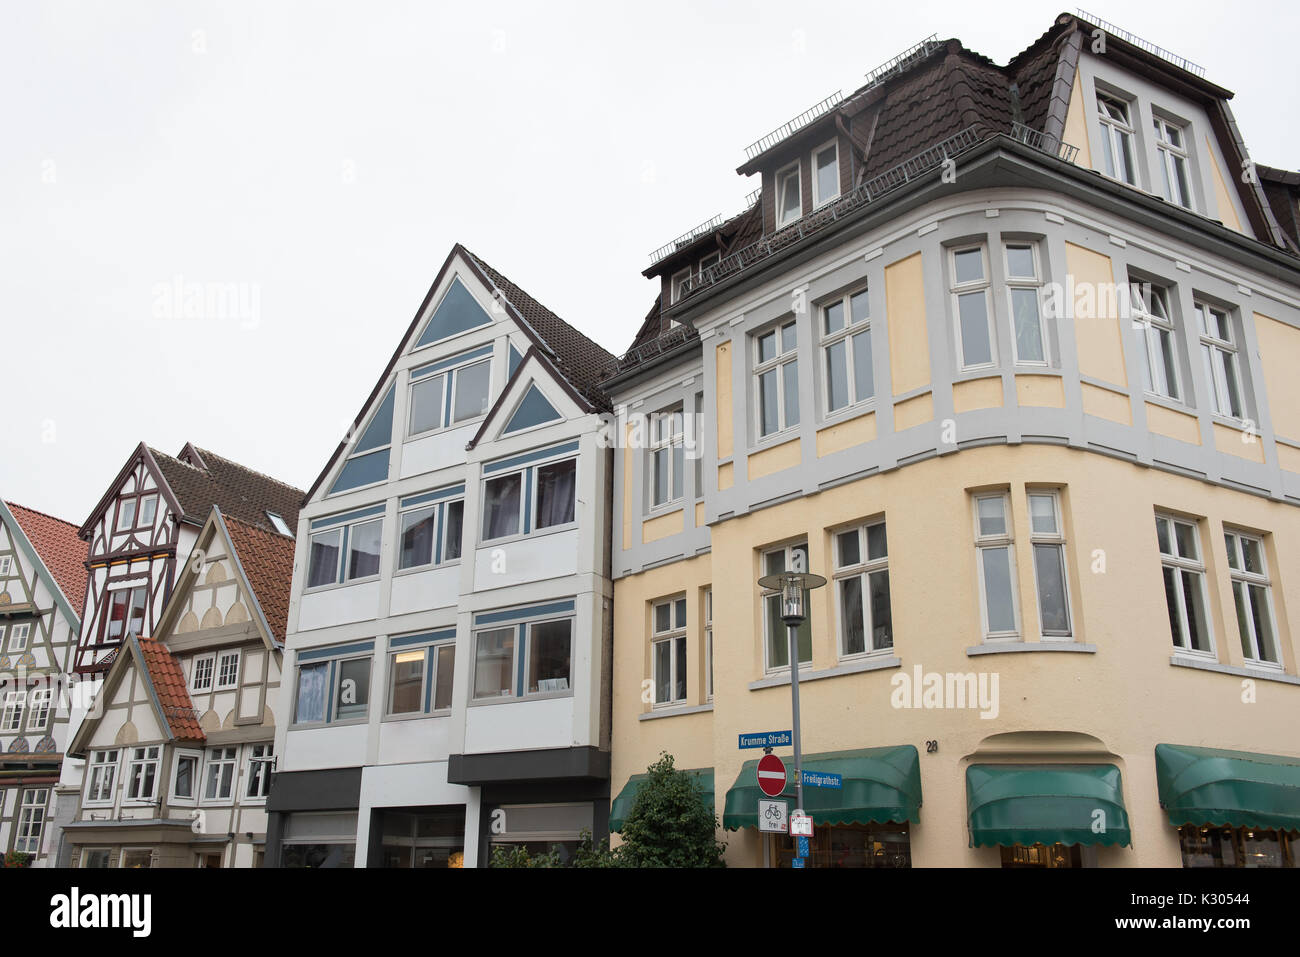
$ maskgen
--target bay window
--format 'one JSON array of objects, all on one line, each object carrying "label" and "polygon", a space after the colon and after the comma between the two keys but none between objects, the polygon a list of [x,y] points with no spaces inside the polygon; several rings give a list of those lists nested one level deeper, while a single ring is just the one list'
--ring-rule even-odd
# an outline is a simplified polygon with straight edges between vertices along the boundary
[{"label": "bay window", "polygon": [[27,729],[28,733],[46,730],[52,708],[53,688],[45,688],[35,690],[30,693],[30,710],[27,721]]},{"label": "bay window", "polygon": [[1271,585],[1265,560],[1263,539],[1243,532],[1225,530],[1225,538],[1231,582],[1243,656],[1248,663],[1258,665],[1281,666],[1271,598]]},{"label": "bay window", "polygon": [[573,618],[568,617],[536,620],[476,630],[474,638],[475,657],[472,687],[474,700],[513,698],[569,693],[572,688]]},{"label": "bay window", "polygon": [[1225,311],[1198,300],[1194,305],[1199,324],[1201,349],[1212,410],[1222,416],[1240,420],[1245,416],[1238,370],[1238,356],[1229,314]]},{"label": "bay window", "polygon": [[836,533],[834,537],[834,574],[839,624],[839,646],[841,658],[892,650],[892,612],[890,600],[886,522],[880,521]]},{"label": "bay window", "polygon": [[374,643],[368,642],[333,652],[323,649],[300,653],[294,709],[294,724],[311,724],[364,719],[368,713],[371,670],[371,655],[347,655],[355,649],[370,651]]},{"label": "bay window", "polygon": [[1136,171],[1134,163],[1134,128],[1130,118],[1130,105],[1127,101],[1105,93],[1097,93],[1097,100],[1103,145],[1102,150],[1106,176],[1136,186]]},{"label": "bay window", "polygon": [[172,800],[184,803],[191,803],[196,799],[201,759],[201,755],[194,752],[177,752],[172,789]]},{"label": "bay window", "polygon": [[143,630],[148,594],[147,587],[141,586],[132,588],[114,588],[110,592],[108,613],[101,623],[101,633],[104,639],[109,641],[121,639],[130,636],[139,636]]},{"label": "bay window", "polygon": [[365,508],[350,521],[343,519],[319,519],[312,523],[316,528],[310,536],[309,549],[308,589],[370,578],[379,575],[383,525],[383,505]]},{"label": "bay window", "polygon": [[1048,365],[1046,342],[1040,308],[1041,285],[1043,281],[1037,244],[1026,242],[1006,242],[1004,248],[1009,313],[1011,320],[1011,338],[1015,363],[1023,365]]},{"label": "bay window", "polygon": [[1013,531],[1008,496],[1004,493],[975,496],[975,542],[984,636],[987,640],[1019,637],[1019,630]]},{"label": "bay window", "polygon": [[951,273],[950,293],[953,302],[956,325],[957,351],[962,371],[994,365],[995,334],[992,321],[989,274],[984,244],[954,249],[950,252]]},{"label": "bay window", "polygon": [[1170,306],[1170,291],[1167,287],[1130,280],[1130,291],[1133,327],[1139,334],[1144,357],[1143,370],[1144,385],[1146,392],[1176,400],[1180,398],[1173,315]]},{"label": "bay window", "polygon": [[1205,568],[1200,549],[1197,526],[1194,522],[1158,514],[1155,519],[1167,610],[1174,645],[1182,651],[1213,656],[1213,643],[1207,611]]},{"label": "bay window", "polygon": [[22,720],[26,704],[26,692],[19,690],[5,692],[3,712],[0,716],[0,731],[8,733],[18,732],[22,726]]},{"label": "bay window", "polygon": [[235,771],[238,764],[238,748],[233,746],[208,749],[207,755],[205,781],[203,796],[204,802],[227,801],[232,797]]},{"label": "bay window", "polygon": [[[400,524],[398,566],[399,570],[432,566],[460,560],[462,552],[464,500],[458,497],[404,509],[399,516]],[[439,493],[415,496],[403,501],[403,505],[426,501]],[[463,486],[458,486],[456,491],[463,491]]]},{"label": "bay window", "polygon": [[1028,496],[1031,546],[1033,554],[1041,633],[1045,637],[1068,637],[1072,635],[1063,527],[1059,494],[1054,491],[1030,492]]},{"label": "bay window", "polygon": [[160,746],[132,747],[127,770],[127,800],[134,802],[150,802],[155,798],[157,791],[157,781],[161,750]]},{"label": "bay window", "polygon": [[423,714],[450,709],[455,653],[454,640],[441,643],[400,649],[390,654],[388,713],[393,716]]},{"label": "bay window", "polygon": [[24,789],[21,799],[17,833],[13,850],[24,853],[34,854],[39,852],[48,803],[49,789],[45,788]]},{"label": "bay window", "polygon": [[271,743],[251,745],[248,766],[248,780],[245,797],[256,800],[265,799],[269,793],[272,771],[274,767],[274,749]]},{"label": "bay window", "polygon": [[93,752],[91,756],[87,777],[86,804],[107,804],[112,802],[120,751],[113,749]]},{"label": "bay window", "polygon": [[822,348],[826,373],[825,400],[828,413],[871,399],[874,395],[874,379],[868,290],[863,289],[822,306]]},{"label": "bay window", "polygon": [[792,320],[753,337],[755,350],[754,378],[759,438],[797,425],[799,421],[799,403],[796,323]]},{"label": "bay window", "polygon": [[483,482],[483,507],[482,540],[486,542],[571,525],[576,519],[576,459],[571,457],[537,464],[503,474],[491,474],[492,466],[484,468],[490,474]]},{"label": "bay window", "polygon": [[411,376],[408,436],[415,436],[461,423],[485,414],[489,409],[490,357],[448,369],[438,369],[436,365],[424,373],[418,369],[412,371]]}]

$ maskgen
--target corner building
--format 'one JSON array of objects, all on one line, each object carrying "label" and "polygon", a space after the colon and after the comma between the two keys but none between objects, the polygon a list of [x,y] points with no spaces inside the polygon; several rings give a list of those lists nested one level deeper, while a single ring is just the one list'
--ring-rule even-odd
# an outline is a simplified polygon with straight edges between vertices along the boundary
[{"label": "corner building", "polygon": [[798,564],[830,581],[815,591],[797,643],[805,769],[842,775],[842,788],[805,788],[816,827],[809,866],[1296,866],[1300,823],[1296,577],[1300,572],[1300,280],[1295,174],[1253,167],[1222,90],[1197,67],[1110,26],[1066,15],[1004,67],[951,41],[926,40],[871,74],[861,90],[825,101],[751,146],[739,171],[759,186],[740,215],[702,225],[651,255],[661,293],[607,388],[627,439],[614,458],[613,572],[615,593],[612,825],[616,830],[642,773],[663,749],[701,776],[723,826],[731,866],[790,866],[790,838],[758,831],[756,751],[738,750],[738,734],[791,728],[790,673],[785,629],[757,578]]}]

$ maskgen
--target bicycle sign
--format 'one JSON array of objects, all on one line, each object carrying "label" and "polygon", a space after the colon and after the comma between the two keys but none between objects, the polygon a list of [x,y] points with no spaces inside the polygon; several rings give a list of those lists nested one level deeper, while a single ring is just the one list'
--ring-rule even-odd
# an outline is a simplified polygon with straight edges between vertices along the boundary
[{"label": "bicycle sign", "polygon": [[760,832],[785,833],[788,829],[788,807],[786,802],[775,800],[758,800],[758,819]]}]

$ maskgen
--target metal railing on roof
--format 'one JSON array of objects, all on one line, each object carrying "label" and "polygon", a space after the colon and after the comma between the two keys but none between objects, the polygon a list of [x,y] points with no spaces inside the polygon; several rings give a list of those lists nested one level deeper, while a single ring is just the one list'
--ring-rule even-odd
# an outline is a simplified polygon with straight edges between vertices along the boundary
[{"label": "metal railing on roof", "polygon": [[698,336],[696,330],[689,325],[675,324],[668,331],[657,337],[636,346],[619,358],[617,363],[619,372],[634,367],[664,354]]},{"label": "metal railing on roof", "polygon": [[723,221],[722,214],[717,214],[678,237],[671,242],[661,247],[650,254],[651,266],[676,251],[677,249],[721,225]]},{"label": "metal railing on roof", "polygon": [[761,199],[762,191],[762,187],[760,186],[747,195],[745,202],[746,209],[750,208]]},{"label": "metal railing on roof", "polygon": [[859,93],[877,85],[896,73],[904,70],[911,62],[925,57],[938,46],[937,34],[933,34],[866,74],[866,83],[864,87]]},{"label": "metal railing on roof", "polygon": [[746,159],[752,159],[780,141],[827,113],[842,100],[841,91],[836,92],[753,143],[746,148]]},{"label": "metal railing on roof", "polygon": [[1186,71],[1203,78],[1206,72],[1205,68],[1185,58],[1175,54],[1120,27],[1079,8],[1076,8],[1076,14],[1079,18],[1088,22],[1123,40],[1171,63]]},{"label": "metal railing on roof", "polygon": [[1051,136],[1015,121],[1012,125],[1012,136],[1019,141],[1036,149],[1056,156],[1065,162],[1074,163],[1079,147],[1066,143],[1056,136]]}]

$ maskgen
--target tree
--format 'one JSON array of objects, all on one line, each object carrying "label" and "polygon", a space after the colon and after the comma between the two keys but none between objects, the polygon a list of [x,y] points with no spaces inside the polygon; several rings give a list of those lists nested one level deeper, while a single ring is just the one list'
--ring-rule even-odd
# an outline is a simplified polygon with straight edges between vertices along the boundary
[{"label": "tree", "polygon": [[693,776],[675,768],[673,756],[661,751],[661,758],[647,769],[648,774],[637,793],[622,830],[623,843],[616,851],[622,865],[632,867],[671,867],[675,868],[724,867],[723,854],[726,844],[715,839],[718,822],[714,809],[703,801],[701,790]]}]

